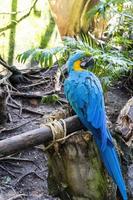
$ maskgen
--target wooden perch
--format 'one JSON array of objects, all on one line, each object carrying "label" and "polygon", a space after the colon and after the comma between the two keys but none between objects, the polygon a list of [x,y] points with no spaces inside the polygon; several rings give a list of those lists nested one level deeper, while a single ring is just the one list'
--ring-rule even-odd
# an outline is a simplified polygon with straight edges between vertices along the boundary
[{"label": "wooden perch", "polygon": [[[0,157],[6,156],[20,151],[21,150],[38,145],[48,143],[46,142],[52,141],[53,137],[51,130],[48,126],[44,126],[43,128],[40,128],[23,133],[19,135],[14,136],[0,141]],[[67,118],[64,121],[66,122],[67,134],[68,135],[76,131],[83,129],[83,126],[76,115],[71,117]]]}]

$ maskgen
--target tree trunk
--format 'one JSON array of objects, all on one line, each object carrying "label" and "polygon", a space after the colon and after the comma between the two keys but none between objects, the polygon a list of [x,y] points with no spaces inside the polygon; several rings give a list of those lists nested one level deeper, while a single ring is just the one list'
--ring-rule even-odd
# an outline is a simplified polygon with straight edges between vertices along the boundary
[{"label": "tree trunk", "polygon": [[46,48],[50,40],[54,30],[55,26],[55,22],[52,16],[51,15],[50,11],[49,14],[49,24],[48,24],[44,34],[43,33],[41,37],[40,48]]},{"label": "tree trunk", "polygon": [[53,1],[55,0],[49,0],[50,7],[53,14],[54,18],[59,30],[61,36],[72,36],[76,35],[82,31],[82,32],[87,33],[89,29],[90,32],[95,32],[96,36],[101,36],[102,33],[106,26],[106,21],[102,18],[94,16],[88,16],[88,12],[100,1],[98,0],[67,0],[61,1],[63,0],[59,0]]},{"label": "tree trunk", "polygon": [[55,145],[55,148],[49,150],[48,157],[49,175],[48,179],[49,189],[50,193],[55,196],[59,196],[63,200],[87,200],[85,199],[94,200],[107,200],[115,199],[115,190],[112,181],[107,181],[109,180],[105,171],[105,169],[102,164],[95,144],[89,134],[82,131],[81,130],[77,136],[77,134],[68,139],[64,143]]},{"label": "tree trunk", "polygon": [[[9,65],[12,65],[13,63],[14,54],[15,44],[16,27],[16,25],[12,25],[11,29],[10,29],[9,44],[8,60]],[[19,0],[12,0],[11,11],[12,12],[17,12],[17,1]],[[11,22],[14,21],[16,21],[16,18],[17,14],[12,14],[11,17]]]}]

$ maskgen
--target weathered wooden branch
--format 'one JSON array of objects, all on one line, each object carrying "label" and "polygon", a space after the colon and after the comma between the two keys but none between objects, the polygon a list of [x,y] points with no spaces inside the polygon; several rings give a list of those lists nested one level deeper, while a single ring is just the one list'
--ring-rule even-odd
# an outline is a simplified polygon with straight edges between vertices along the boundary
[{"label": "weathered wooden branch", "polygon": [[[19,151],[25,149],[29,147],[33,147],[34,146],[52,141],[53,137],[51,130],[48,126],[44,126],[43,128],[40,128],[23,133],[19,135],[14,136],[0,141],[0,157],[10,155]],[[73,132],[83,129],[83,126],[76,115],[65,119],[67,131],[67,135],[71,134]]]}]

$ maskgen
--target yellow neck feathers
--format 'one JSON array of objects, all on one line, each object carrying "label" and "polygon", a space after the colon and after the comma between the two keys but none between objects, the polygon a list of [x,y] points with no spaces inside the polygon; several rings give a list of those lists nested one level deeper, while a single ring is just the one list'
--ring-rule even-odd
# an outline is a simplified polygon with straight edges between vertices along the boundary
[{"label": "yellow neck feathers", "polygon": [[83,70],[80,65],[81,61],[79,60],[75,62],[73,68],[75,71],[83,71]]}]

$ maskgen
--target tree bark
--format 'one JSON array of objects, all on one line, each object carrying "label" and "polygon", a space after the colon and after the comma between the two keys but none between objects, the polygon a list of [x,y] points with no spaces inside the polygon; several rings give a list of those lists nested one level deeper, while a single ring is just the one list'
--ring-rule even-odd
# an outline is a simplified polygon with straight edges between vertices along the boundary
[{"label": "tree bark", "polygon": [[42,48],[46,48],[50,40],[54,30],[55,26],[55,22],[50,12],[49,13],[49,24],[48,24],[44,34],[42,34],[41,39],[40,46],[38,47]]},{"label": "tree bark", "polygon": [[86,133],[83,131],[79,131],[77,134],[71,137],[63,143],[55,145],[52,149],[48,150],[48,159],[49,175],[48,180],[49,190],[51,194],[55,196],[59,196],[63,200],[87,200],[85,199],[94,200],[110,200],[115,199],[115,190],[114,185],[107,175],[103,166],[96,147],[95,143],[88,133]]},{"label": "tree bark", "polygon": [[[13,24],[10,30],[9,43],[8,61],[9,65],[12,65],[13,63],[14,54],[15,42],[16,28],[15,24],[14,26]],[[12,12],[17,13],[17,0],[12,0],[12,3],[11,8],[12,6],[11,11]],[[13,14],[12,16],[11,14],[11,22],[14,21],[16,21],[17,14]]]},{"label": "tree bark", "polygon": [[[63,0],[59,0],[53,1],[55,0],[49,0],[50,7],[53,14],[54,18],[59,30],[61,36],[72,36],[76,35],[82,31],[85,33],[89,30],[93,31],[95,28],[95,26],[99,24],[99,23],[100,22],[96,23],[96,20],[94,20],[94,17],[89,17],[88,15],[88,11],[96,5],[99,1],[99,0],[76,0],[67,0],[61,1]],[[101,23],[100,26],[101,28]]]}]

